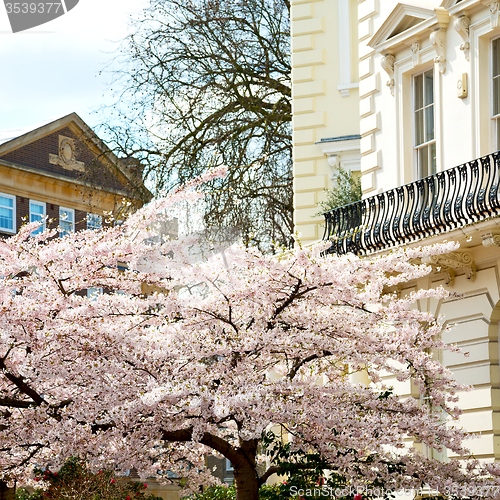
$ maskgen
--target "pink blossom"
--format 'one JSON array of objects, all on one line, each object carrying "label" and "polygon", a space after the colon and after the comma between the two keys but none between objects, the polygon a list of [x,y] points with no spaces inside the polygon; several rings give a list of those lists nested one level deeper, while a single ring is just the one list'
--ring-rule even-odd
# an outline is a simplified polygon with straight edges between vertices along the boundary
[{"label": "pink blossom", "polygon": [[[499,464],[480,465],[464,446],[468,434],[452,421],[460,416],[455,397],[469,388],[455,381],[451,372],[431,354],[449,348],[440,338],[443,324],[428,311],[421,311],[415,306],[445,300],[451,295],[445,289],[415,289],[413,284],[430,273],[430,267],[415,262],[428,255],[453,251],[454,245],[441,245],[433,249],[403,249],[377,258],[323,256],[324,244],[275,256],[261,255],[256,249],[233,247],[194,262],[185,240],[151,244],[157,218],[176,202],[200,196],[194,190],[200,179],[165,199],[158,200],[131,216],[123,226],[53,238],[54,232],[33,239],[23,227],[18,234],[0,241],[0,388],[4,404],[0,432],[2,468],[18,480],[29,477],[35,464],[56,466],[70,456],[85,457],[97,470],[110,463],[118,470],[138,469],[142,477],[152,477],[165,470],[184,478],[189,486],[215,482],[204,460],[210,448],[232,461],[236,471],[245,463],[246,478],[256,486],[262,472],[256,458],[263,433],[276,430],[278,437],[292,435],[295,449],[313,450],[354,485],[380,481],[392,490],[418,488],[424,484],[443,492],[458,485],[500,485]],[[454,458],[442,463],[407,445],[413,439],[429,450],[447,450]],[[403,398],[392,391],[388,379],[413,385],[415,396]],[[89,289],[103,289],[103,293],[86,296]],[[402,468],[393,470],[386,465],[397,461]],[[356,377],[366,379],[366,384],[353,382]],[[33,443],[44,443],[38,450]]]}]

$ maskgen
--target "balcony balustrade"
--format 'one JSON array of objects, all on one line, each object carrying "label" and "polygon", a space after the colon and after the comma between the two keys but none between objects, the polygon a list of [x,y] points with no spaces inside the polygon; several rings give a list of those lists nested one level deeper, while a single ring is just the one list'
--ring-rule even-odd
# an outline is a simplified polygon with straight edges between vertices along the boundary
[{"label": "balcony balustrade", "polygon": [[454,229],[500,215],[500,152],[496,152],[464,164],[345,206],[324,213],[326,225],[323,239],[332,242],[327,252],[341,254],[352,252],[359,255],[363,255],[419,240],[431,236],[446,233]]}]

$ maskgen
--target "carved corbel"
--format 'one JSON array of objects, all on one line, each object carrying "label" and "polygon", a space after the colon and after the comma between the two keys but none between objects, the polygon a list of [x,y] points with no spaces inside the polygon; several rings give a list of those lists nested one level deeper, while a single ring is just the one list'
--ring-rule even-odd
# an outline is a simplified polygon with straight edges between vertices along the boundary
[{"label": "carved corbel", "polygon": [[382,68],[386,71],[389,76],[389,80],[386,84],[390,89],[392,95],[394,95],[394,88],[395,84],[394,75],[395,56],[391,54],[387,54],[382,58],[381,63]]},{"label": "carved corbel", "polygon": [[491,29],[493,29],[500,26],[500,0],[495,0],[497,1],[494,1],[489,4],[490,12],[490,17]]},{"label": "carved corbel", "polygon": [[487,247],[496,246],[500,246],[500,234],[492,233],[487,233],[483,235],[482,236],[482,242],[483,246]]},{"label": "carved corbel", "polygon": [[470,252],[466,251],[458,251],[454,252],[450,252],[449,254],[428,256],[423,260],[424,262],[430,264],[437,269],[445,272],[445,281],[447,285],[452,285],[458,269],[464,269],[467,280],[474,281],[476,275],[477,267]]},{"label": "carved corbel", "polygon": [[441,28],[431,33],[430,40],[438,56],[433,60],[439,64],[440,73],[444,74],[446,70],[446,29]]},{"label": "carved corbel", "polygon": [[418,41],[413,41],[410,45],[410,49],[412,53],[412,61],[413,67],[416,67],[420,62],[420,42]]},{"label": "carved corbel", "polygon": [[469,29],[471,22],[470,18],[464,15],[456,19],[454,23],[454,27],[459,34],[463,40],[463,42],[460,46],[460,48],[464,53],[466,59],[468,62],[470,57],[469,54],[470,49],[469,34]]}]

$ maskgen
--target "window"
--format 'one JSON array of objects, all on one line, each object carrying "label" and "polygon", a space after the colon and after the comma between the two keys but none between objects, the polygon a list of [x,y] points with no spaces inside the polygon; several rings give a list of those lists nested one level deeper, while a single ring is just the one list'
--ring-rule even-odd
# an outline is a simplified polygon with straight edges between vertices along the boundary
[{"label": "window", "polygon": [[[46,208],[45,203],[30,200],[29,209],[29,222],[33,222],[40,221],[45,218],[46,212]],[[45,229],[45,224],[41,224],[40,227],[31,233],[33,236],[42,233]]]},{"label": "window", "polygon": [[496,150],[500,149],[500,37],[492,41],[492,116],[494,123],[495,148]]},{"label": "window", "polygon": [[75,217],[74,209],[70,209],[61,207],[59,209],[59,217],[60,237],[63,237],[74,231]]},{"label": "window", "polygon": [[416,156],[417,174],[419,179],[436,173],[436,148],[434,118],[434,86],[433,69],[432,69],[413,77],[414,99],[414,148]]},{"label": "window", "polygon": [[229,471],[233,471],[234,469],[232,464],[230,460],[228,459],[226,459],[226,470]]},{"label": "window", "polygon": [[88,213],[87,216],[87,229],[92,230],[97,230],[102,228],[102,216],[94,214]]},{"label": "window", "polygon": [[0,231],[5,231],[9,232],[14,233],[16,229],[15,226],[15,196],[0,193]]}]

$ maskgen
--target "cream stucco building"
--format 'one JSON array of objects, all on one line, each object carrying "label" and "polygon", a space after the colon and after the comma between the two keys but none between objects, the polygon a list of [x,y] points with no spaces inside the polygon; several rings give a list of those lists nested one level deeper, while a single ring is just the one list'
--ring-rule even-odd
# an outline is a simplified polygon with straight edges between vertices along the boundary
[{"label": "cream stucco building", "polygon": [[[454,240],[461,245],[457,252],[432,260],[434,271],[429,277],[410,285],[413,289],[441,285],[463,294],[459,299],[419,304],[423,308],[445,316],[447,322],[456,326],[446,336],[447,341],[457,343],[471,355],[443,353],[442,359],[460,381],[474,385],[475,391],[461,395],[462,424],[479,437],[469,444],[476,457],[486,461],[500,460],[500,380],[498,335],[500,315],[500,157],[496,152],[500,147],[500,0],[315,0],[293,0],[292,16],[293,116],[296,226],[305,241],[321,240],[325,223],[315,215],[333,169],[339,162],[362,173],[363,201],[328,213],[326,219],[326,236],[332,239],[332,252],[354,251],[361,255],[379,254],[397,246]],[[394,384],[399,392],[409,394],[413,388],[404,384]]]}]

